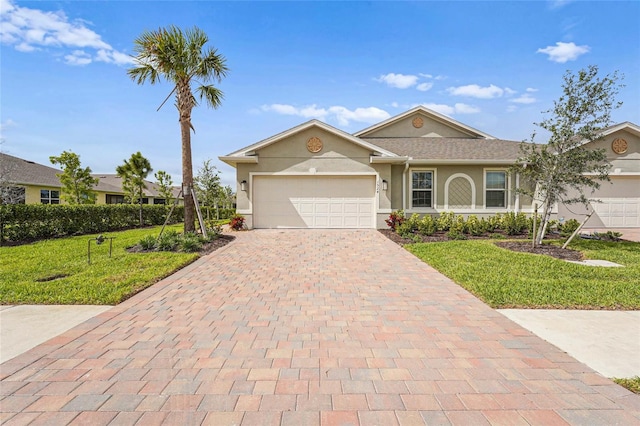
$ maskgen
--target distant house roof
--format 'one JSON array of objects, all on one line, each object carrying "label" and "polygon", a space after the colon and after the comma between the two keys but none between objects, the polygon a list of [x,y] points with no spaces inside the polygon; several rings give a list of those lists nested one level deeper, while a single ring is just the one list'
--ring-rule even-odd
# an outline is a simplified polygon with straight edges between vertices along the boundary
[{"label": "distant house roof", "polygon": [[493,162],[498,161],[513,162],[521,156],[520,148],[521,142],[500,139],[423,137],[414,138],[362,138],[373,144],[401,156],[410,157],[414,160],[443,161],[471,161],[475,162],[484,161]]},{"label": "distant house roof", "polygon": [[[13,184],[22,185],[38,185],[48,187],[62,187],[57,174],[63,173],[61,170],[9,155],[0,152],[0,169],[4,175],[2,177]],[[103,192],[119,194],[123,193],[121,179],[117,174],[91,174],[100,180],[94,189]],[[149,181],[145,181],[147,186],[145,192],[145,196],[160,197],[158,185]],[[180,187],[173,187],[173,196],[177,197],[180,191]]]}]

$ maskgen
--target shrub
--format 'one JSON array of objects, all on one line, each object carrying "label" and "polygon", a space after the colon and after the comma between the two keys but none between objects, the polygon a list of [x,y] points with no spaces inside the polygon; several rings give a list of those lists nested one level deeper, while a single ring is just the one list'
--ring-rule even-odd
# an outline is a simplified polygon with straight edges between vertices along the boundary
[{"label": "shrub", "polygon": [[[139,205],[59,205],[23,204],[21,205],[0,205],[0,244],[4,241],[18,242],[31,241],[59,237],[116,231],[139,226]],[[143,213],[144,225],[162,225],[166,219],[167,211],[163,205],[143,205]],[[184,206],[176,206],[169,223],[177,223],[183,221],[184,215]]]},{"label": "shrub", "polygon": [[608,241],[618,241],[622,238],[622,233],[613,231],[608,231],[605,233],[594,232],[593,235],[597,237],[598,239]]},{"label": "shrub", "polygon": [[163,233],[158,239],[157,243],[157,247],[159,251],[174,251],[178,245],[179,235],[175,230],[170,230]]},{"label": "shrub", "polygon": [[397,232],[397,230],[398,226],[402,224],[405,220],[404,211],[402,210],[397,210],[399,211],[394,211],[390,214],[389,218],[385,220],[386,224],[388,225],[390,229]]},{"label": "shrub", "polygon": [[580,225],[580,223],[575,219],[569,219],[564,223],[559,225],[559,227],[560,235],[564,237],[569,237]]},{"label": "shrub", "polygon": [[474,236],[479,236],[484,235],[487,231],[487,223],[483,217],[480,221],[476,215],[470,215],[467,219],[466,224],[466,228],[468,233]]},{"label": "shrub", "polygon": [[202,248],[203,242],[202,243],[201,238],[198,234],[192,233],[186,233],[178,239],[178,244],[180,251],[189,253],[198,251]]},{"label": "shrub", "polygon": [[463,233],[457,230],[452,228],[451,230],[446,233],[446,235],[449,239],[454,240],[465,240],[469,238]]},{"label": "shrub", "polygon": [[245,228],[245,217],[239,214],[234,214],[231,218],[229,224],[232,230],[239,231]]},{"label": "shrub", "polygon": [[486,221],[486,226],[487,232],[493,233],[497,230],[500,230],[502,225],[501,214],[497,214],[493,216],[490,216]]},{"label": "shrub", "polygon": [[154,249],[156,244],[156,239],[157,238],[152,235],[147,235],[139,241],[139,244],[143,250],[150,251]]},{"label": "shrub", "polygon": [[433,235],[437,230],[437,226],[436,222],[431,215],[426,215],[417,223],[417,232],[422,235],[427,236]]},{"label": "shrub", "polygon": [[449,231],[454,233],[465,234],[467,231],[466,223],[464,217],[465,216],[460,215],[456,216],[455,216],[453,221],[450,226]]},{"label": "shrub", "polygon": [[509,235],[519,235],[523,233],[529,227],[527,218],[525,214],[521,213],[508,212],[501,216],[502,229]]},{"label": "shrub", "polygon": [[453,223],[455,218],[455,214],[452,212],[442,212],[436,220],[437,228],[440,231],[448,231]]}]

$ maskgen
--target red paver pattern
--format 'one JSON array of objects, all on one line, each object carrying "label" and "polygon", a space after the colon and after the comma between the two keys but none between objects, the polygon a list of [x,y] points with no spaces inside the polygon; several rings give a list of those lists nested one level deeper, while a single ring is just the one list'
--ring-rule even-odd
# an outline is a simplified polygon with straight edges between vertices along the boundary
[{"label": "red paver pattern", "polygon": [[376,231],[260,230],[236,234],[237,240],[108,311],[0,366],[0,421],[4,424],[57,424],[303,425],[546,424],[640,424],[640,399],[504,317]]}]

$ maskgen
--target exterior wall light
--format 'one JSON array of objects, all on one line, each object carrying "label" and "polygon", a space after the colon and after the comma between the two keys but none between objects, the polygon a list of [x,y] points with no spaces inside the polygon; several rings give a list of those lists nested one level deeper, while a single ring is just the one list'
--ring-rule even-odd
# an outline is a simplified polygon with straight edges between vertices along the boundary
[{"label": "exterior wall light", "polygon": [[382,188],[385,192],[388,188],[388,184],[387,180],[382,180]]},{"label": "exterior wall light", "polygon": [[246,191],[246,186],[247,182],[248,181],[244,180],[240,182],[241,189],[242,191]]}]

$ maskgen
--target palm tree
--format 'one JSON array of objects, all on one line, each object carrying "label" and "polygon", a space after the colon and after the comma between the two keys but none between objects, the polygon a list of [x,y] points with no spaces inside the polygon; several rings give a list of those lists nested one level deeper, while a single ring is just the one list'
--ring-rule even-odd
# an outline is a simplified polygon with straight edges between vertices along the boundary
[{"label": "palm tree", "polygon": [[181,130],[182,148],[182,166],[185,213],[184,232],[195,231],[194,201],[192,197],[193,179],[190,130],[194,130],[191,120],[192,109],[199,104],[192,88],[192,83],[199,85],[195,90],[201,102],[203,98],[209,106],[215,109],[220,106],[223,98],[223,92],[211,84],[203,84],[213,81],[220,82],[227,73],[226,59],[213,48],[202,49],[208,39],[207,35],[197,27],[183,31],[177,27],[171,26],[154,31],[146,31],[134,41],[135,60],[137,65],[127,71],[128,75],[138,84],[143,84],[147,81],[155,85],[162,78],[175,85],[170,95],[175,92]]},{"label": "palm tree", "polygon": [[124,164],[116,167],[116,172],[123,180],[123,187],[131,203],[138,200],[140,208],[139,212],[140,226],[143,226],[142,206],[143,204],[144,189],[146,189],[145,179],[152,170],[149,160],[143,156],[139,151],[131,156],[129,160],[124,160]]}]

